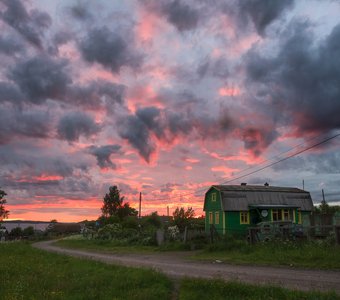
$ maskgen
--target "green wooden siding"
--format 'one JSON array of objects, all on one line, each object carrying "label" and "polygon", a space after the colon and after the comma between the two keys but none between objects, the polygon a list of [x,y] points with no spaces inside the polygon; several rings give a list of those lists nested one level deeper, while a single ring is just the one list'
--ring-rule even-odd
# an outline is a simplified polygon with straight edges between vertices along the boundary
[{"label": "green wooden siding", "polygon": [[[259,222],[273,221],[273,213],[274,208],[267,208],[268,214],[265,218],[261,214],[261,208],[251,208],[248,210],[249,214],[249,224],[241,224],[240,211],[228,211],[224,212],[222,209],[221,196],[219,191],[212,187],[206,194],[204,207],[205,213],[205,228],[208,233],[212,224],[220,234],[225,234],[239,236],[246,236],[249,227],[255,226]],[[310,226],[310,212],[302,211],[301,214],[301,224],[304,226]],[[291,219],[294,223],[299,223],[299,210],[294,208],[289,208]],[[280,219],[283,219],[283,208],[275,208],[281,215]],[[212,216],[212,223],[209,223],[210,216]],[[217,218],[216,212],[219,212],[218,219]]]},{"label": "green wooden siding", "polygon": [[[209,232],[210,228],[211,225],[214,225],[216,229],[219,233],[223,233],[223,213],[221,203],[220,192],[213,188],[212,188],[206,193],[205,200],[205,227],[207,232]],[[212,218],[213,222],[209,225],[209,213],[212,213]],[[216,219],[216,212],[220,212],[219,213],[218,223]],[[213,197],[217,198],[215,199],[217,200],[213,201]],[[212,195],[214,194],[215,196]]]},{"label": "green wooden siding", "polygon": [[246,234],[247,232],[247,228],[250,226],[247,224],[240,224],[240,212],[231,211],[227,211],[229,212],[226,212],[226,233],[230,235],[238,236],[242,236]]}]

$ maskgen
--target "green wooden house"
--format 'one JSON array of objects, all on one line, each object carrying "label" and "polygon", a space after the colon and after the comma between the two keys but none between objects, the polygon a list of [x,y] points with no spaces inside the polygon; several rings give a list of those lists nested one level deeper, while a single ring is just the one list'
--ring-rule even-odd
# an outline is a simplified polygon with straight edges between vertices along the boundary
[{"label": "green wooden house", "polygon": [[310,216],[313,209],[313,203],[309,192],[297,188],[283,187],[276,187],[265,184],[264,186],[254,185],[248,185],[244,183],[240,185],[214,185],[209,188],[205,195],[204,207],[205,215],[205,228],[208,233],[212,225],[220,234],[242,235],[246,235],[248,227],[254,227],[257,223],[267,221],[291,221],[297,224],[302,224],[305,226],[310,226]]}]

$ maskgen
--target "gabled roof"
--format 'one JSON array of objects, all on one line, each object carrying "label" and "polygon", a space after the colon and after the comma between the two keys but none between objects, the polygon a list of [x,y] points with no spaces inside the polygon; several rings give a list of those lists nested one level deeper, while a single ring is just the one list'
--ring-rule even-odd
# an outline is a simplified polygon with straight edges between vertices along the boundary
[{"label": "gabled roof", "polygon": [[298,188],[286,187],[282,187],[259,185],[213,185],[214,188],[220,191],[264,191],[269,192],[267,191],[276,192],[290,192],[301,193],[305,193],[307,192]]},{"label": "gabled roof", "polygon": [[297,188],[251,185],[215,185],[211,187],[216,189],[220,192],[222,203],[221,203],[223,211],[247,211],[250,206],[257,207],[255,206],[278,207],[294,207],[299,208],[304,211],[313,211],[313,203],[309,192]]}]

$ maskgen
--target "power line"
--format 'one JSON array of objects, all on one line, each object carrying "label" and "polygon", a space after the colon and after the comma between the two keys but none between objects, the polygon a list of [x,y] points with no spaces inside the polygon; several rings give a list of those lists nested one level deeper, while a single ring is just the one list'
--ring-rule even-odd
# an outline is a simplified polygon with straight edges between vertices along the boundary
[{"label": "power line", "polygon": [[252,172],[246,174],[221,183],[221,184],[225,184],[245,177],[256,173],[261,171],[272,166],[277,164],[281,162],[289,159],[300,154],[309,150],[316,147],[328,142],[329,141],[339,136],[340,136],[340,133],[339,133],[322,141],[304,149],[294,153],[290,155],[272,163],[265,166]]},{"label": "power line", "polygon": [[[340,136],[340,133],[339,133],[310,146],[278,160],[265,166],[248,173],[245,174],[220,183],[222,186],[222,184],[226,184],[239,179],[252,175],[277,164],[289,159],[309,150],[319,146],[326,143],[331,140],[339,136]],[[190,192],[182,194],[178,196],[173,196],[172,199],[174,199],[179,198],[183,196],[193,195],[195,194],[206,190],[206,187],[198,189],[194,192]],[[153,199],[151,200],[156,201],[169,200],[169,196],[164,198]],[[285,153],[287,153],[300,146],[302,145],[300,144],[296,146],[287,151],[281,153],[279,156]],[[313,140],[322,135],[317,136],[309,140]],[[266,160],[260,164],[260,165],[266,162],[272,160],[270,159],[271,160]],[[246,170],[250,168],[246,168],[246,169],[239,172],[240,173],[244,172]],[[250,169],[253,168],[252,166]],[[306,143],[301,143],[304,144]]]}]

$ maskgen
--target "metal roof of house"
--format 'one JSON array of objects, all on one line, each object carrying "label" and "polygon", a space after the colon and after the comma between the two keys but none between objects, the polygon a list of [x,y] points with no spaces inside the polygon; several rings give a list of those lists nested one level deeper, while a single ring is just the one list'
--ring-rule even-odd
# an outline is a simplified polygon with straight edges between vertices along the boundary
[{"label": "metal roof of house", "polygon": [[244,211],[248,210],[249,206],[286,207],[297,207],[304,211],[313,211],[313,203],[309,192],[297,188],[266,186],[244,185],[215,185],[217,186],[211,186],[220,191],[222,200],[222,207],[224,211]]}]

